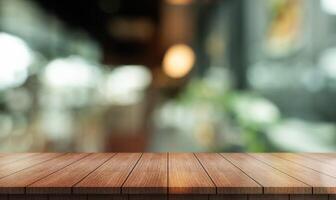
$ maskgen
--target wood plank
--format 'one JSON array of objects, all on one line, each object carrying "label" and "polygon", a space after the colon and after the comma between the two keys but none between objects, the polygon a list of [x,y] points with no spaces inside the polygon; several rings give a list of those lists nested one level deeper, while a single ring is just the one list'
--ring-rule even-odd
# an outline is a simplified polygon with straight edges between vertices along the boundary
[{"label": "wood plank", "polygon": [[88,195],[88,200],[128,200],[128,195]]},{"label": "wood plank", "polygon": [[336,165],[334,166],[331,165],[324,162],[322,162],[312,158],[301,155],[303,154],[287,153],[274,153],[271,155],[274,155],[283,159],[289,160],[290,161],[301,165],[309,168],[336,178]]},{"label": "wood plank", "polygon": [[168,153],[144,153],[136,166],[133,171],[128,178],[122,188],[122,192],[126,194],[167,194],[168,180]]},{"label": "wood plank", "polygon": [[262,193],[262,187],[252,179],[249,177],[238,168],[226,160],[218,154],[210,153],[195,153],[196,156],[199,160],[215,184],[217,188],[217,194],[255,194]]},{"label": "wood plank", "polygon": [[253,154],[253,153],[249,155],[251,155],[257,159],[264,162],[273,167],[311,186],[313,186],[313,194],[336,194],[336,179],[330,176],[321,173],[311,169],[284,159],[280,158],[270,154]]},{"label": "wood plank", "polygon": [[216,188],[212,181],[194,155],[190,153],[170,153],[168,158],[169,162],[168,192],[171,194],[216,194]]},{"label": "wood plank", "polygon": [[290,195],[290,200],[328,200],[328,195]]},{"label": "wood plank", "polygon": [[31,156],[30,156],[26,159],[20,160],[3,165],[0,165],[0,178],[2,178],[10,175],[22,170],[33,166],[52,159],[62,155],[64,154],[58,153],[42,153],[40,154],[35,154]]},{"label": "wood plank", "polygon": [[9,195],[9,200],[48,200],[48,196],[46,195],[24,195],[20,194],[22,195]]},{"label": "wood plank", "polygon": [[259,184],[263,186],[265,194],[312,194],[312,187],[309,186],[291,177],[284,173],[279,171],[260,161],[259,161],[251,156],[243,153],[235,153],[231,154],[227,153],[222,153],[221,155],[243,171],[249,176],[259,183]]},{"label": "wood plank", "polygon": [[63,194],[61,195],[50,195],[48,196],[48,200],[87,200],[87,196],[85,195],[77,195],[67,194]]},{"label": "wood plank", "polygon": [[24,159],[28,159],[30,157],[34,155],[36,155],[39,153],[14,153],[12,154],[3,154],[2,158],[1,156],[0,159],[0,166],[3,166],[10,163],[20,160]]},{"label": "wood plank", "polygon": [[32,194],[70,194],[72,190],[72,186],[73,186],[79,182],[89,174],[113,156],[115,154],[107,153],[94,153],[80,160],[74,164],[68,166],[30,185],[26,188],[26,192]]},{"label": "wood plank", "polygon": [[25,190],[25,187],[39,180],[44,177],[61,169],[88,155],[90,155],[82,153],[80,154],[66,154],[47,161],[29,168],[23,170],[8,176],[4,178],[0,179],[0,193],[9,194],[24,194]]},{"label": "wood plank", "polygon": [[248,195],[210,195],[209,198],[209,200],[248,200]]},{"label": "wood plank", "polygon": [[166,195],[152,194],[148,195],[150,194],[146,195],[129,195],[129,198],[127,199],[132,200],[167,200],[168,198],[168,196]]},{"label": "wood plank", "polygon": [[92,194],[120,194],[122,185],[125,181],[139,159],[142,153],[119,153],[113,157],[84,179],[73,187],[73,193]]},{"label": "wood plank", "polygon": [[170,200],[209,200],[209,195],[200,194],[196,195],[181,195],[177,194],[177,195],[172,194],[174,195],[169,195],[168,198]]},{"label": "wood plank", "polygon": [[333,166],[336,166],[336,154],[327,153],[329,154],[323,153],[302,153],[298,155],[301,155],[315,159],[321,162],[323,162],[329,164]]},{"label": "wood plank", "polygon": [[249,195],[248,200],[289,200],[289,195],[274,195],[268,194],[270,195]]}]

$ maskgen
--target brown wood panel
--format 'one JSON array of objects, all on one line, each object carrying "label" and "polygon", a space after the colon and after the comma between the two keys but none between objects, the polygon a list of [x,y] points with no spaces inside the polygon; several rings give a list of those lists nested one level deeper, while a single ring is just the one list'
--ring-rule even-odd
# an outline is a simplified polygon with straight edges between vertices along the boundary
[{"label": "brown wood panel", "polygon": [[329,195],[329,199],[327,200],[336,200],[336,195]]},{"label": "brown wood panel", "polygon": [[209,198],[209,200],[248,200],[248,195],[210,195]]},{"label": "brown wood panel", "polygon": [[10,175],[14,173],[33,166],[62,155],[64,155],[60,153],[43,153],[39,154],[35,154],[31,156],[30,156],[26,159],[20,160],[3,165],[0,165],[0,178]]},{"label": "brown wood panel", "polygon": [[0,200],[8,200],[8,195],[0,195]]},{"label": "brown wood panel", "polygon": [[27,159],[32,156],[37,154],[39,153],[14,153],[12,154],[3,154],[1,158],[0,156],[0,166],[4,166],[5,165],[19,160],[26,159]]},{"label": "brown wood panel", "polygon": [[290,200],[328,200],[328,195],[290,195]]},{"label": "brown wood panel", "polygon": [[169,162],[169,168],[168,175],[169,173],[168,182],[168,192],[171,194],[216,194],[216,188],[212,181],[194,155],[189,153],[170,153],[168,158]]},{"label": "brown wood panel", "polygon": [[22,195],[9,195],[9,199],[12,200],[48,200],[48,196],[46,195],[24,195],[20,194]]},{"label": "brown wood panel", "polygon": [[139,159],[142,153],[119,153],[114,156],[109,160],[98,168],[88,176],[80,182],[73,187],[73,193],[92,194],[117,194],[121,193],[121,187]]},{"label": "brown wood panel", "polygon": [[264,162],[273,167],[299,180],[313,187],[313,193],[320,194],[336,194],[336,179],[330,176],[321,173],[311,169],[284,159],[277,157],[271,154],[249,154],[259,160]]},{"label": "brown wood panel", "polygon": [[275,153],[271,155],[274,155],[283,159],[289,160],[290,161],[301,165],[320,172],[331,176],[336,177],[336,166],[333,166],[329,164],[325,163],[309,157],[304,156],[300,154],[290,153]]},{"label": "brown wood panel", "polygon": [[88,200],[128,200],[128,195],[88,195]]},{"label": "brown wood panel", "polygon": [[170,200],[207,200],[209,199],[209,195],[204,195],[201,194],[197,195],[169,195],[168,198]]},{"label": "brown wood panel", "polygon": [[249,195],[248,200],[289,200],[289,195],[274,195],[271,194],[267,195]]},{"label": "brown wood panel", "polygon": [[199,160],[215,184],[217,188],[217,194],[255,194],[262,193],[262,187],[252,179],[249,177],[238,168],[236,167],[228,161],[218,154],[210,153],[197,153],[196,156]]},{"label": "brown wood panel", "polygon": [[115,154],[108,153],[94,153],[80,160],[74,164],[68,166],[30,185],[26,189],[26,193],[37,194],[68,194],[72,192],[72,187],[105,162]]},{"label": "brown wood panel", "polygon": [[166,195],[150,194],[152,195],[147,194],[149,195],[129,195],[128,199],[131,200],[167,200],[168,198],[168,196]]},{"label": "brown wood panel", "polygon": [[34,166],[23,170],[6,177],[0,179],[0,193],[9,194],[24,194],[25,190],[25,187],[39,180],[44,177],[61,169],[88,155],[89,154],[80,153],[82,154],[66,154],[47,161]]},{"label": "brown wood panel", "polygon": [[48,196],[48,200],[87,200],[87,196],[85,195],[78,195],[65,194],[61,195],[50,195]]},{"label": "brown wood panel", "polygon": [[321,162],[322,162],[332,165],[332,166],[336,166],[336,154],[334,153],[327,153],[329,154],[321,153],[302,153],[298,155],[301,155],[315,159]]},{"label": "brown wood panel", "polygon": [[136,166],[133,171],[128,178],[122,188],[122,193],[129,194],[167,194],[168,180],[168,153],[144,153]]},{"label": "brown wood panel", "polygon": [[264,187],[264,193],[267,194],[312,194],[312,187],[309,186],[291,177],[284,173],[279,171],[264,163],[256,159],[249,155],[241,153],[235,153],[231,154],[227,153],[222,153],[221,155],[243,171],[252,178]]}]

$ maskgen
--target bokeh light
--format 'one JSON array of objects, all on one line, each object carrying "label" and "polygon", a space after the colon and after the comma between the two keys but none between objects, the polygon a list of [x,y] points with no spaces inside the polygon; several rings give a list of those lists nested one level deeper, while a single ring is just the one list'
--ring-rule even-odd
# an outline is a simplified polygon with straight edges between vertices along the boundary
[{"label": "bokeh light", "polygon": [[174,45],[168,49],[164,57],[163,63],[163,67],[164,71],[169,77],[174,78],[181,78],[187,75],[191,70],[195,62],[195,54],[193,50],[188,46],[184,44],[176,44],[178,45]]},{"label": "bokeh light", "polygon": [[25,82],[28,76],[28,66],[32,63],[33,59],[32,53],[30,49],[26,43],[21,39],[15,36],[8,34],[4,33],[0,33],[0,57],[1,55],[0,64],[0,90],[21,85]]}]

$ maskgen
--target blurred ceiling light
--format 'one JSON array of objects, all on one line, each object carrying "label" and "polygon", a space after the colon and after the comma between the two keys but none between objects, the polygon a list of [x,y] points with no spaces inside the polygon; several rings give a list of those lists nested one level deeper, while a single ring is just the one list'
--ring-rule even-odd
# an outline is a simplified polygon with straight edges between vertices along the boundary
[{"label": "blurred ceiling light", "polygon": [[334,0],[321,0],[321,6],[324,11],[329,14],[336,15],[336,1]]},{"label": "blurred ceiling light", "polygon": [[140,65],[125,65],[127,66],[122,66],[115,69],[109,75],[107,79],[106,92],[107,97],[109,102],[118,104],[122,105],[126,105],[133,104],[139,101],[141,98],[145,89],[151,84],[152,78],[151,72],[145,67]]},{"label": "blurred ceiling light", "polygon": [[191,70],[195,62],[195,54],[193,50],[188,46],[183,44],[177,44],[169,48],[164,57],[163,62],[163,69],[166,74],[170,77],[175,78],[181,78],[187,75]]},{"label": "blurred ceiling light", "polygon": [[0,58],[1,56],[0,63],[0,90],[12,87],[16,87],[22,85],[26,80],[28,76],[28,68],[31,63],[33,59],[30,48],[28,46],[23,40],[15,36],[4,33],[0,33]]},{"label": "blurred ceiling light", "polygon": [[191,4],[193,0],[166,0],[167,5],[168,4],[175,5],[187,5]]},{"label": "blurred ceiling light", "polygon": [[96,78],[97,72],[94,65],[89,63],[81,57],[72,56],[67,58],[62,58],[56,59],[50,62],[46,67],[44,72],[43,81],[49,86],[55,88],[72,88],[89,87],[94,86]]}]

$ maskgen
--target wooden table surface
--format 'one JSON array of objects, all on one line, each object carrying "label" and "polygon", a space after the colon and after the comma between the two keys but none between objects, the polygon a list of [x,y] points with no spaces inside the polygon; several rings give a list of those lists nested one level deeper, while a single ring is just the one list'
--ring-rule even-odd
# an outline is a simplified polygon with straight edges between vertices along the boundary
[{"label": "wooden table surface", "polygon": [[336,200],[336,153],[326,154],[316,153],[312,154],[306,153],[295,154],[291,153],[186,153],[35,153],[9,154],[1,153],[0,158],[0,200],[18,199],[49,199],[56,200],[60,199],[125,200],[131,199],[138,200],[157,200],[167,199],[180,200],[184,199],[207,200],[283,200]]}]

